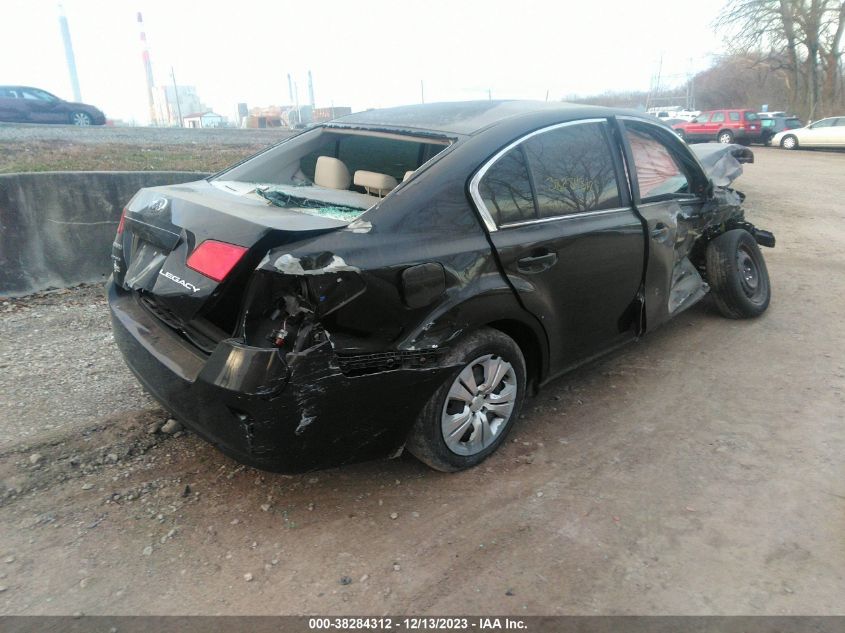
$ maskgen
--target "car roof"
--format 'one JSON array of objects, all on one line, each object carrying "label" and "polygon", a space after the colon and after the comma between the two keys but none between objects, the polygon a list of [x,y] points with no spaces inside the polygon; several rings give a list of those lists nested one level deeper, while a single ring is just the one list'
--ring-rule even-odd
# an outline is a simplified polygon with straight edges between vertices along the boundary
[{"label": "car roof", "polygon": [[24,89],[37,90],[51,94],[53,94],[46,90],[32,86],[23,85],[15,84],[8,85],[0,85],[0,88],[9,89]]},{"label": "car roof", "polygon": [[408,130],[446,135],[470,135],[508,119],[542,113],[560,112],[563,119],[574,119],[585,117],[630,112],[603,107],[556,102],[505,100],[474,101],[422,104],[370,110],[338,118],[328,123],[327,127],[345,127],[399,130]]}]

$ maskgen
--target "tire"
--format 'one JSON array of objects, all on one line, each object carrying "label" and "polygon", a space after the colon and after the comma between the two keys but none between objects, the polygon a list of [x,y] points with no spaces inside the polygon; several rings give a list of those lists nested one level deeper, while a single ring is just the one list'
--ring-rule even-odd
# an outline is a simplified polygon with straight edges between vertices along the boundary
[{"label": "tire", "polygon": [[730,144],[734,142],[734,134],[729,130],[724,130],[719,132],[717,139],[718,142],[724,144]]},{"label": "tire", "polygon": [[798,149],[799,146],[797,137],[790,134],[781,139],[780,145],[783,149],[792,150]]},{"label": "tire", "polygon": [[83,112],[75,112],[70,115],[70,121],[72,125],[81,126],[90,126],[93,122],[91,118],[87,113]]},{"label": "tire", "polygon": [[[526,364],[520,348],[510,337],[493,328],[483,328],[462,339],[444,359],[443,364],[458,364],[455,370],[449,373],[442,386],[434,393],[417,418],[406,442],[406,449],[418,459],[434,469],[445,472],[455,472],[476,466],[496,450],[504,441],[520,412],[526,387]],[[500,376],[491,389],[483,388],[491,373]],[[456,430],[451,436],[447,433],[450,427]]]},{"label": "tire", "polygon": [[713,297],[719,310],[723,316],[734,319],[758,317],[764,313],[769,305],[771,297],[771,287],[766,265],[762,254],[753,236],[745,230],[737,229],[727,232],[714,239],[707,245],[706,256],[706,270]]}]

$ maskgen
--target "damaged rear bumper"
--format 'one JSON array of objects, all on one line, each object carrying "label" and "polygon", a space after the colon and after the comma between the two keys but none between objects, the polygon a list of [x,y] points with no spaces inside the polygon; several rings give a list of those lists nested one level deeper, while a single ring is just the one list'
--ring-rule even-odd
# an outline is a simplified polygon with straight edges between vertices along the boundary
[{"label": "damaged rear bumper", "polygon": [[183,423],[233,458],[262,469],[283,472],[300,472],[390,455],[402,446],[416,416],[451,368],[401,369],[348,377],[337,363],[330,342],[325,341],[299,353],[283,355],[278,349],[247,346],[234,339],[222,340],[208,357],[142,307],[135,294],[109,283],[108,294],[114,337],[129,367],[148,391]]}]

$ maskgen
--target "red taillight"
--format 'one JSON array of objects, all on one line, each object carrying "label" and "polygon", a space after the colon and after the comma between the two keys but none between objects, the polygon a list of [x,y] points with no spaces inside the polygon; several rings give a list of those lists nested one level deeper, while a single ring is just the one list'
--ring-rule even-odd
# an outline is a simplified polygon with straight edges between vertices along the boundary
[{"label": "red taillight", "polygon": [[123,234],[124,228],[126,210],[125,207],[122,211],[117,229],[117,235],[119,236]]},{"label": "red taillight", "polygon": [[243,247],[213,240],[206,240],[198,246],[188,258],[187,263],[188,267],[218,282],[224,279],[247,251],[248,249]]}]

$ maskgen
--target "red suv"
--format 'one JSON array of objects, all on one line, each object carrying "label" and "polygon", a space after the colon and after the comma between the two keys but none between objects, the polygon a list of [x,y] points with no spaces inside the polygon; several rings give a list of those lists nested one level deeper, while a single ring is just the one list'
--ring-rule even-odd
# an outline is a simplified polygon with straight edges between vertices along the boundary
[{"label": "red suv", "polygon": [[694,120],[690,122],[679,122],[671,126],[679,136],[689,142],[698,141],[716,141],[727,144],[736,142],[743,144],[748,144],[752,142],[763,142],[762,135],[762,127],[758,116],[755,111],[736,109],[727,109],[703,112]]}]

